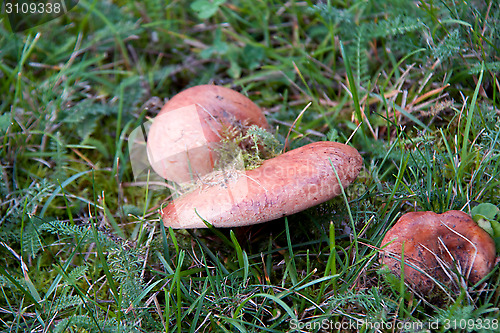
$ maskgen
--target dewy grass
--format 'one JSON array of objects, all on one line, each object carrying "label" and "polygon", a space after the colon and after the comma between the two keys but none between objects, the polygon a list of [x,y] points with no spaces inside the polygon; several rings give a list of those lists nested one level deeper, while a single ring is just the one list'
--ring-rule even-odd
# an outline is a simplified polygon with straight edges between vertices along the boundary
[{"label": "dewy grass", "polygon": [[[377,259],[381,238],[405,211],[462,209],[467,212],[479,203],[489,202],[499,207],[499,95],[497,45],[500,12],[494,2],[441,2],[387,1],[309,2],[195,1],[193,7],[176,1],[82,1],[68,14],[30,30],[13,34],[0,25],[0,113],[8,115],[0,118],[0,283],[1,331],[72,332],[320,331],[322,326],[360,323],[355,329],[376,332],[371,323],[394,323],[394,331],[408,323],[445,323],[474,320],[475,326],[464,330],[481,330],[476,324],[489,322],[492,333],[500,303],[498,265],[484,281],[436,305],[384,271]],[[270,145],[278,150],[301,111],[307,108],[290,132],[288,149],[327,138],[349,143],[362,153],[365,165],[357,181],[338,198],[302,213],[249,228],[176,231],[164,227],[157,212],[170,191],[136,186],[130,166],[126,142],[129,131],[155,116],[164,101],[188,86],[209,83],[221,84],[241,91],[264,109],[277,138]]]}]

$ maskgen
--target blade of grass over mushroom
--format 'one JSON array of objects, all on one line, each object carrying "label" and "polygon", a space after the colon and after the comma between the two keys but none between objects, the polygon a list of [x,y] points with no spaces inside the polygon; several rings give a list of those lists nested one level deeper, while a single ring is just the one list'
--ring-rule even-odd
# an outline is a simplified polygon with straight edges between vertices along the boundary
[{"label": "blade of grass over mushroom", "polygon": [[[348,199],[345,193],[344,189],[342,185],[340,185],[340,187],[342,195],[346,208],[348,212],[349,218],[351,225],[353,236],[353,242],[355,251],[354,252],[354,258],[358,257],[359,252],[357,234],[355,223],[353,218]],[[338,184],[342,184],[342,183],[339,176],[337,171],[331,159],[329,157],[329,161],[332,168],[334,172],[338,182]],[[350,250],[352,251],[352,246]]]},{"label": "blade of grass over mushroom", "polygon": [[405,264],[406,266],[404,252],[405,242],[402,242],[401,251],[401,261],[399,289],[399,298],[400,296],[399,305],[399,316],[403,318],[404,304],[404,297],[406,288],[405,281],[405,273],[404,275],[405,269]]}]

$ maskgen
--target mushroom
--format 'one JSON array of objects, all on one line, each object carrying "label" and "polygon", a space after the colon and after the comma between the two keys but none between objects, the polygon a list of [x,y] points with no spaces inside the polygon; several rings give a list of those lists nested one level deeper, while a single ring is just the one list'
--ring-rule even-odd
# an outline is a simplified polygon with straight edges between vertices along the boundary
[{"label": "mushroom", "polygon": [[213,85],[202,85],[189,88],[172,97],[163,107],[153,121],[147,137],[147,148],[148,158],[153,169],[157,173],[163,178],[179,183],[183,183],[204,175],[212,171],[218,159],[217,152],[217,145],[221,140],[223,130],[232,131],[233,135],[244,134],[250,125],[256,125],[265,129],[270,129],[267,121],[260,108],[249,99],[236,91],[224,87]]},{"label": "mushroom", "polygon": [[454,290],[458,287],[457,282],[463,285],[463,281],[459,280],[460,275],[473,284],[477,283],[491,271],[495,262],[495,244],[489,234],[476,224],[469,215],[460,211],[453,210],[440,214],[428,211],[420,212],[412,212],[404,214],[386,234],[381,243],[383,250],[381,259],[383,263],[388,266],[392,273],[399,276],[401,272],[401,258],[404,257],[404,273],[405,281],[418,292],[428,296],[438,290],[437,281]]},{"label": "mushroom", "polygon": [[[252,170],[242,171],[213,173],[201,180],[202,184],[194,190],[170,202],[161,212],[164,225],[173,228],[206,228],[204,220],[216,227],[232,227],[249,225],[268,221],[298,212],[326,201],[341,193],[341,186],[345,188],[357,177],[362,164],[362,158],[355,148],[340,143],[323,141],[309,144],[265,161],[262,165]],[[340,185],[334,172],[336,171],[340,180]]]}]

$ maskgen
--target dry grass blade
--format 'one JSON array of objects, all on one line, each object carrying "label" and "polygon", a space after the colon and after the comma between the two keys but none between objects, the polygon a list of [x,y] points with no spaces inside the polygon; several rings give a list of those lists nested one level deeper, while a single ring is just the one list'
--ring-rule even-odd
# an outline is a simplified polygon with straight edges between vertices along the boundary
[{"label": "dry grass blade", "polygon": [[302,116],[312,103],[313,102],[309,102],[299,114],[294,121],[290,127],[288,131],[287,135],[285,139],[285,143],[283,148],[283,152],[286,152],[287,149],[289,144],[289,137],[293,128],[294,128],[296,124]]}]

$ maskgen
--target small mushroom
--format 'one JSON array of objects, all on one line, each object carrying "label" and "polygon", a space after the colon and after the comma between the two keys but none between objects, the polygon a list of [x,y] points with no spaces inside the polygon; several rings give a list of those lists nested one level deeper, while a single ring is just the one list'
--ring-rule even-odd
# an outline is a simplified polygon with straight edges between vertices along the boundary
[{"label": "small mushroom", "polygon": [[453,210],[440,214],[428,211],[422,212],[412,212],[404,214],[386,234],[381,243],[383,250],[381,260],[396,276],[401,274],[401,258],[403,252],[405,265],[404,269],[405,281],[417,291],[425,295],[431,295],[439,290],[435,280],[456,291],[459,284],[463,285],[458,276],[463,276],[472,284],[477,283],[491,271],[495,262],[495,244],[489,234],[476,224],[469,215],[460,211]]},{"label": "small mushroom", "polygon": [[[202,218],[216,227],[227,227],[244,226],[268,221],[298,212],[326,201],[341,193],[341,186],[345,188],[356,178],[362,165],[362,158],[356,149],[344,144],[333,142],[316,142],[290,151],[265,161],[262,165],[252,170],[214,173],[202,180],[202,185],[192,191],[170,202],[161,212],[164,225],[174,228],[206,228]],[[335,174],[334,167],[340,180],[340,185]]]},{"label": "small mushroom", "polygon": [[147,143],[148,158],[154,171],[159,174],[162,178],[179,183],[184,183],[213,171],[214,166],[218,159],[216,148],[222,137],[221,132],[225,130],[231,130],[235,135],[244,134],[250,125],[256,125],[265,129],[270,129],[267,121],[260,108],[245,96],[231,89],[214,85],[202,85],[189,88],[172,97],[164,106],[158,115],[154,119],[148,134]]}]

